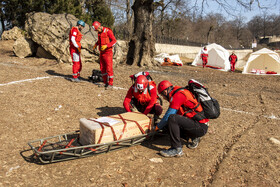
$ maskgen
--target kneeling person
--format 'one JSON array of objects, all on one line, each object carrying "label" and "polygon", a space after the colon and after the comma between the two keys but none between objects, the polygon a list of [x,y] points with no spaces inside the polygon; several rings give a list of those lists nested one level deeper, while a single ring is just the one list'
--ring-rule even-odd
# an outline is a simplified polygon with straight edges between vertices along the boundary
[{"label": "kneeling person", "polygon": [[156,121],[161,114],[163,109],[159,103],[157,103],[157,97],[156,85],[154,81],[148,81],[148,79],[143,75],[139,75],[136,79],[135,84],[132,85],[128,91],[123,104],[126,111],[128,112],[132,112],[135,108],[140,112],[146,115],[150,113],[155,115],[154,117]]},{"label": "kneeling person", "polygon": [[188,90],[179,86],[173,86],[169,81],[165,80],[160,82],[158,86],[158,93],[166,100],[170,103],[169,107],[164,116],[160,122],[156,127],[156,129],[162,129],[168,125],[169,133],[170,134],[171,148],[167,150],[160,151],[161,155],[166,157],[183,156],[182,148],[181,139],[180,141],[181,135],[187,137],[187,141],[189,138],[193,139],[191,143],[187,144],[188,148],[196,148],[199,142],[201,137],[207,133],[208,127],[208,123],[209,119],[205,118],[202,107],[192,93]]}]

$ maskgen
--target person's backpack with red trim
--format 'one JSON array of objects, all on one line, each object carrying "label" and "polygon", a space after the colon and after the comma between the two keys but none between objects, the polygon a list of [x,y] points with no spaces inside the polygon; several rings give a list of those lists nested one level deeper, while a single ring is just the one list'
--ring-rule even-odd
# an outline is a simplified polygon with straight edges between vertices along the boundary
[{"label": "person's backpack with red trim", "polygon": [[134,84],[136,80],[139,75],[144,75],[147,79],[148,81],[152,81],[152,77],[150,76],[149,72],[146,72],[142,71],[144,72],[139,72],[135,74],[129,76],[131,79],[133,83]]},{"label": "person's backpack with red trim", "polygon": [[190,81],[189,79],[188,85],[185,87],[192,92],[198,101],[201,105],[203,109],[205,117],[208,119],[215,119],[219,117],[220,113],[220,107],[218,101],[210,96],[206,87],[199,82],[193,79],[191,79]]}]

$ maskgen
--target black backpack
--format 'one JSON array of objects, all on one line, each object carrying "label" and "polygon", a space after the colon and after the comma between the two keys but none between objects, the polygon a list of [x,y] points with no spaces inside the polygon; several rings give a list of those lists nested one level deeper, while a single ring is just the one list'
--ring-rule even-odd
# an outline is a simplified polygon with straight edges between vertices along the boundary
[{"label": "black backpack", "polygon": [[192,92],[202,107],[204,112],[204,116],[208,119],[215,119],[219,117],[220,113],[220,107],[218,101],[210,96],[210,95],[207,88],[199,82],[193,79],[189,80],[188,84],[186,87],[188,90]]},{"label": "black backpack", "polygon": [[101,82],[103,82],[102,74],[100,70],[97,70],[93,69],[92,72],[92,74],[89,78],[90,81],[94,83]]}]

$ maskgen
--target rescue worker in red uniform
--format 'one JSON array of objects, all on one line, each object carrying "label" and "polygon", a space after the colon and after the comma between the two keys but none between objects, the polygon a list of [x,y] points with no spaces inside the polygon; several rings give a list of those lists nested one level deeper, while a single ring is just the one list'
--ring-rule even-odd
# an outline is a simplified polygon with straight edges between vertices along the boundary
[{"label": "rescue worker in red uniform", "polygon": [[111,29],[101,26],[101,25],[98,21],[94,21],[92,25],[93,29],[98,32],[98,40],[95,44],[93,48],[93,50],[98,46],[99,46],[100,56],[100,67],[104,84],[105,85],[100,85],[105,87],[105,89],[113,88],[113,47],[116,43],[116,40],[114,35]]},{"label": "rescue worker in red uniform", "polygon": [[229,55],[229,59],[231,66],[231,71],[234,72],[235,70],[235,65],[237,61],[238,60],[236,54],[235,56],[234,50],[230,56]]},{"label": "rescue worker in red uniform", "polygon": [[201,52],[201,57],[203,65],[203,68],[207,65],[208,61],[208,53],[206,45]]},{"label": "rescue worker in red uniform", "polygon": [[148,79],[143,75],[138,75],[136,79],[135,84],[132,85],[128,91],[124,101],[123,104],[124,107],[127,112],[132,112],[134,109],[134,107],[140,112],[146,115],[150,113],[150,114],[154,114],[154,117],[155,121],[158,119],[161,114],[163,110],[161,106],[157,101],[157,97],[156,85],[154,81],[148,81]]},{"label": "rescue worker in red uniform", "polygon": [[82,69],[82,65],[81,58],[80,53],[81,55],[81,45],[80,41],[81,41],[83,35],[81,33],[82,29],[85,27],[85,22],[81,20],[79,20],[76,27],[72,27],[69,34],[70,49],[70,53],[72,60],[73,63],[72,68],[72,73],[73,79],[72,77],[71,81],[76,82],[80,82],[79,77],[80,77],[80,73]]},{"label": "rescue worker in red uniform", "polygon": [[203,113],[203,108],[191,92],[185,88],[178,86],[173,86],[169,81],[165,80],[160,82],[158,86],[158,93],[166,100],[170,103],[169,107],[164,116],[161,120],[159,124],[158,123],[154,130],[162,129],[166,126],[168,126],[169,134],[170,134],[171,148],[167,150],[160,151],[160,154],[165,157],[178,157],[183,155],[182,146],[180,139],[181,135],[188,141],[189,137],[193,141],[187,144],[187,148],[195,148],[197,147],[201,137],[207,133],[208,127],[208,123],[209,119],[206,118]]}]

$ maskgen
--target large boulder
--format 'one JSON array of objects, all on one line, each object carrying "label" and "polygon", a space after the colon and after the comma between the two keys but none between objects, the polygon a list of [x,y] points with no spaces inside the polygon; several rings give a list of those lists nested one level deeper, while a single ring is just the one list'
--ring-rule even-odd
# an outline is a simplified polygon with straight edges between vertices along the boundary
[{"label": "large boulder", "polygon": [[1,37],[2,40],[17,40],[18,38],[22,38],[23,36],[23,31],[17,27],[13,27],[12,29],[5,31],[3,33]]},{"label": "large boulder", "polygon": [[36,53],[36,56],[40,58],[53,59],[57,59],[53,56],[43,48],[44,47],[39,46]]},{"label": "large boulder", "polygon": [[[69,32],[74,25],[75,27],[78,20],[75,16],[68,14],[53,14],[53,15],[46,13],[29,13],[27,16],[27,20],[25,24],[25,29],[28,33],[32,40],[41,46],[46,51],[56,58],[60,62],[66,63],[71,62],[71,58],[69,50]],[[92,49],[97,40],[97,34],[87,23],[85,27],[82,31],[83,37],[81,41],[82,49],[81,57],[83,62],[94,62],[98,60],[98,53],[94,53]],[[119,51],[115,54],[121,55],[121,47],[117,47],[113,50]],[[120,57],[114,56],[115,62],[113,63],[119,63]]]},{"label": "large boulder", "polygon": [[21,57],[19,58],[24,58],[30,56],[32,56],[36,50],[36,44],[30,39],[24,38],[26,37],[23,37],[19,38],[15,41],[13,46],[13,50],[16,56]]}]

